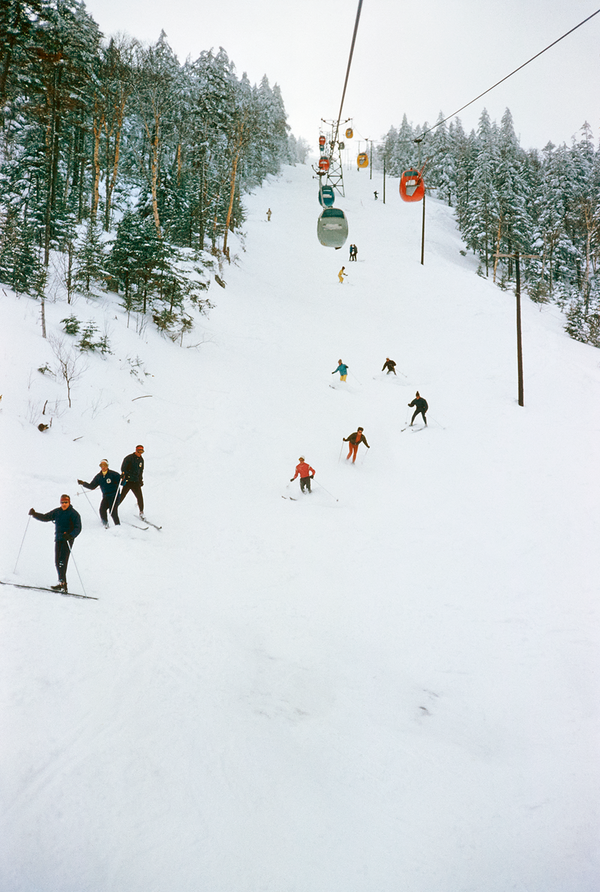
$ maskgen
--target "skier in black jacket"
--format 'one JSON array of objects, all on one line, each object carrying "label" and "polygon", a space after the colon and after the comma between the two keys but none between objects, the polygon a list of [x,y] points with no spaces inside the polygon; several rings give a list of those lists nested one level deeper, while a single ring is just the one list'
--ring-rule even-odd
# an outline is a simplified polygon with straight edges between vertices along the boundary
[{"label": "skier in black jacket", "polygon": [[118,502],[119,506],[129,491],[133,491],[136,497],[139,509],[140,515],[143,515],[144,503],[142,492],[143,481],[144,463],[143,454],[145,448],[141,445],[137,445],[134,453],[126,456],[122,462],[121,471],[121,478],[123,486]]},{"label": "skier in black jacket", "polygon": [[81,531],[82,527],[80,515],[71,505],[69,495],[63,494],[60,499],[60,507],[44,514],[37,513],[33,507],[28,513],[37,520],[44,522],[55,522],[55,564],[59,580],[58,584],[50,587],[55,591],[67,591],[66,571],[73,542]]},{"label": "skier in black jacket", "polygon": [[387,369],[387,374],[394,373],[392,374],[396,375],[395,368],[396,364],[397,363],[389,358],[386,358],[385,362],[382,368],[382,372]]},{"label": "skier in black jacket", "polygon": [[428,409],[428,402],[421,396],[417,390],[415,398],[412,402],[407,405],[410,407],[416,407],[409,426],[412,426],[415,419],[418,414],[422,415],[424,423],[427,427],[426,413]]},{"label": "skier in black jacket", "polygon": [[92,490],[99,486],[102,492],[102,498],[99,510],[100,515],[103,525],[107,528],[109,527],[107,515],[109,509],[115,526],[120,524],[117,507],[117,495],[120,483],[120,473],[109,469],[107,460],[103,459],[100,463],[101,471],[88,483],[80,479],[76,482],[86,488]]}]

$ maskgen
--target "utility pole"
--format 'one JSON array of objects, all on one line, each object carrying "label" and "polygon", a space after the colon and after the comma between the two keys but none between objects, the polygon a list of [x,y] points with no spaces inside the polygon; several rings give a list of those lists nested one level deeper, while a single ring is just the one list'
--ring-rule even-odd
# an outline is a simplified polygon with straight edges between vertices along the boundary
[{"label": "utility pole", "polygon": [[523,364],[522,335],[521,304],[520,261],[521,257],[529,259],[540,259],[540,255],[525,255],[518,252],[505,254],[501,253],[496,253],[496,258],[514,258],[516,270],[516,286],[515,290],[516,300],[516,324],[517,346],[518,397],[518,405],[524,407],[524,387]]}]

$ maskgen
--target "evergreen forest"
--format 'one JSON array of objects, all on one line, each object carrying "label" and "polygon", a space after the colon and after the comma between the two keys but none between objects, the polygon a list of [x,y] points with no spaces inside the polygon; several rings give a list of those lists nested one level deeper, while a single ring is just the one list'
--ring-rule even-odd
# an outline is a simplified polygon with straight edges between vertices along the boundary
[{"label": "evergreen forest", "polygon": [[42,298],[57,272],[69,299],[74,290],[88,294],[96,286],[119,292],[127,311],[151,315],[158,327],[177,335],[192,323],[184,308],[191,302],[201,310],[207,307],[208,269],[229,258],[228,234],[243,224],[242,194],[281,169],[281,164],[305,160],[306,146],[290,134],[281,92],[264,77],[259,85],[252,85],[245,74],[240,78],[224,49],[201,52],[197,59],[179,63],[163,32],[154,46],[146,46],[127,36],[105,39],[80,0],[4,0],[0,13],[0,280],[18,292]]},{"label": "evergreen forest", "polygon": [[535,302],[554,302],[566,313],[568,334],[577,339],[600,348],[600,150],[595,147],[591,128],[586,121],[571,146],[547,144],[542,150],[525,151],[520,147],[510,110],[506,110],[498,127],[484,108],[477,129],[467,135],[457,117],[446,126],[442,114],[438,117],[439,125],[412,126],[404,115],[400,128],[391,127],[376,151],[375,160],[391,176],[401,176],[403,171],[415,166],[423,168],[428,191],[454,208],[459,230],[465,243],[480,259],[479,275],[492,277],[502,289],[515,282],[516,270],[515,254],[519,254],[520,286]]}]

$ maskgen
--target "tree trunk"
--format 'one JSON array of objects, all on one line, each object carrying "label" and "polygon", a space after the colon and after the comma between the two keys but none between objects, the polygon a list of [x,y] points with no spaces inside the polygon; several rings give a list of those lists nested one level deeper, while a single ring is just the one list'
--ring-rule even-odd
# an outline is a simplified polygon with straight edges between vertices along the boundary
[{"label": "tree trunk", "polygon": [[236,174],[241,150],[239,148],[235,154],[233,159],[231,175],[230,195],[223,243],[223,252],[229,261],[227,245],[228,235],[231,220],[236,184]]}]

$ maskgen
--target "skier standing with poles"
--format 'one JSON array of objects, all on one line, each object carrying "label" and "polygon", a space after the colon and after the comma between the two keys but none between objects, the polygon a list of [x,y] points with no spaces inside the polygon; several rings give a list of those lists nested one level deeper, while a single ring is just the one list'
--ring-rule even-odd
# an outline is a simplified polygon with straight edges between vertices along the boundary
[{"label": "skier standing with poles", "polygon": [[397,363],[389,358],[386,358],[385,362],[382,368],[382,372],[387,369],[387,374],[394,373],[392,374],[396,375],[395,367]]},{"label": "skier standing with poles", "polygon": [[72,506],[68,495],[62,494],[60,500],[60,506],[44,514],[39,513],[32,507],[28,513],[37,520],[44,522],[53,522],[55,526],[55,564],[59,580],[57,585],[49,586],[54,591],[67,592],[67,584],[66,573],[73,542],[80,533],[82,528],[81,518],[79,514]]},{"label": "skier standing with poles", "polygon": [[121,478],[123,486],[116,505],[120,505],[129,491],[133,491],[136,497],[140,516],[143,520],[144,502],[142,493],[144,464],[144,459],[143,457],[144,449],[143,445],[137,445],[134,453],[125,456],[121,466]]},{"label": "skier standing with poles", "polygon": [[412,426],[417,415],[421,414],[425,425],[427,425],[426,413],[428,409],[428,402],[421,396],[417,390],[414,400],[407,405],[410,407],[414,407],[415,409],[409,426]]},{"label": "skier standing with poles", "polygon": [[364,435],[364,430],[362,427],[358,427],[356,431],[351,434],[347,437],[343,438],[343,442],[349,442],[349,451],[346,460],[347,462],[352,455],[352,464],[356,461],[358,446],[362,441],[367,448],[371,448],[370,447]]},{"label": "skier standing with poles", "polygon": [[306,489],[307,493],[312,493],[311,486],[311,481],[314,477],[316,472],[306,461],[304,456],[299,456],[299,463],[296,467],[294,477],[289,480],[293,482],[299,475],[300,479],[300,488],[303,493]]},{"label": "skier standing with poles", "polygon": [[104,527],[108,528],[109,524],[107,515],[109,510],[115,525],[120,525],[120,521],[118,515],[117,498],[120,482],[120,473],[109,469],[107,460],[103,459],[100,464],[101,471],[88,483],[80,479],[77,480],[78,484],[88,489],[93,490],[99,486],[102,493],[102,498],[99,509],[99,513]]}]

